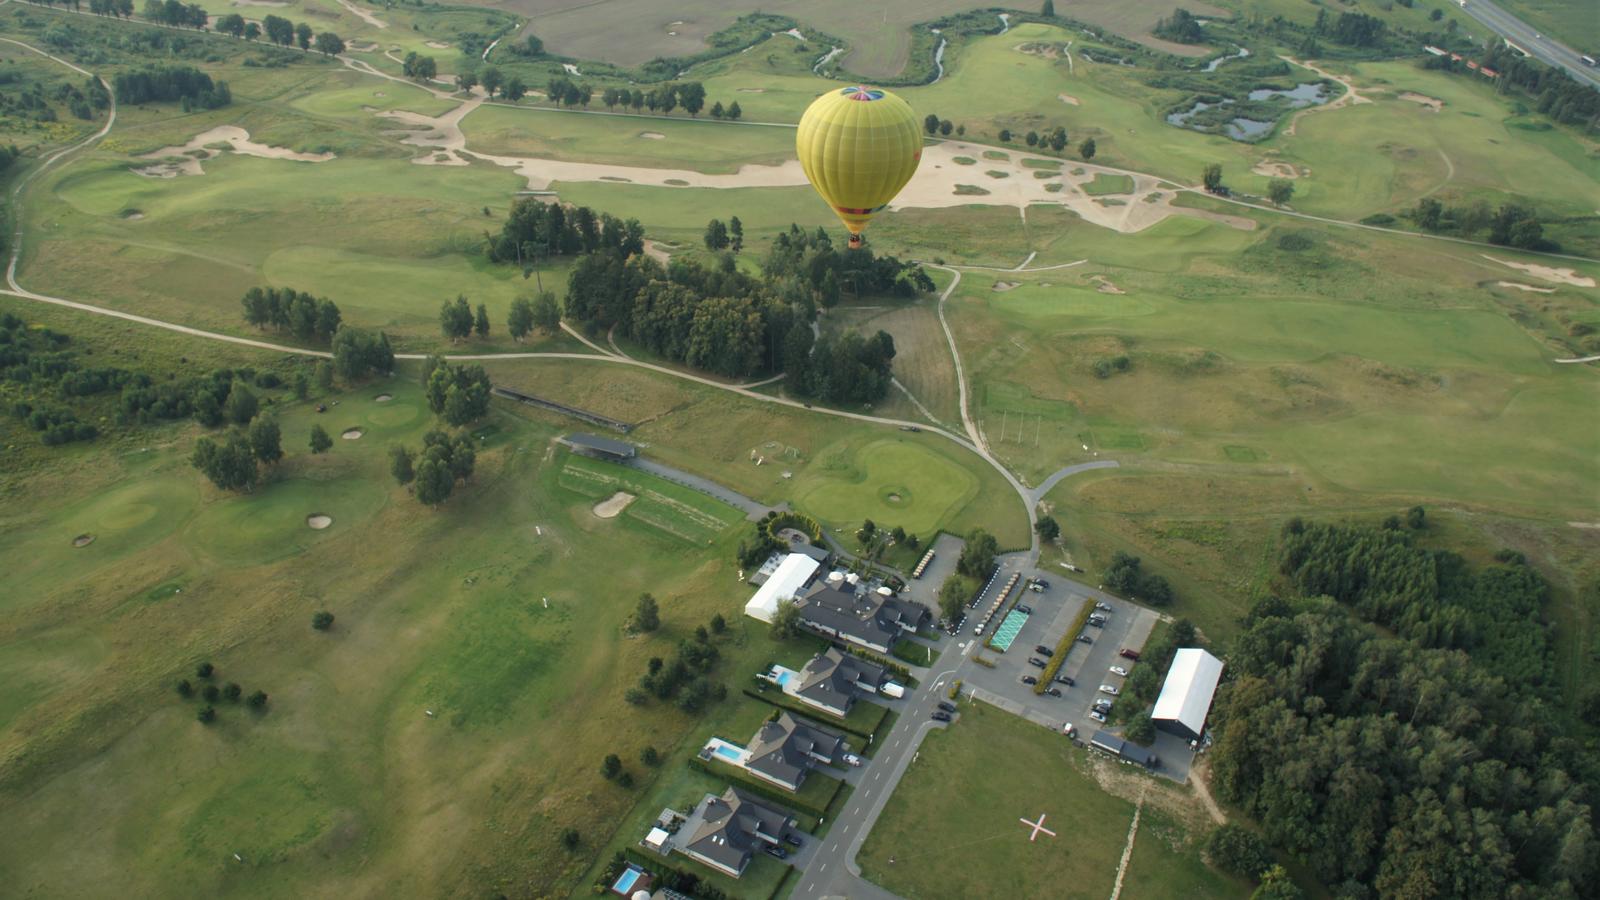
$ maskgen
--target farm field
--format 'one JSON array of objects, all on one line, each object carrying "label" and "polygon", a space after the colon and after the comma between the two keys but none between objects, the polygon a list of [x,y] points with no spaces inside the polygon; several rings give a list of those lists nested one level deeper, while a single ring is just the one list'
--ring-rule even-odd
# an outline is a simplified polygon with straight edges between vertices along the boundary
[{"label": "farm field", "polygon": [[[1153,803],[1172,804],[1176,812],[1164,815],[1157,835],[1146,836],[1142,826],[1129,869],[1148,887],[1181,884],[1186,894],[1198,897],[1238,897],[1244,888],[1194,862],[1195,843],[1204,837],[1204,815],[1187,795],[1134,774],[1074,747],[1065,737],[983,704],[964,701],[960,720],[949,728],[932,732],[862,847],[858,860],[867,879],[911,900],[999,893],[1022,896],[1045,884],[1064,897],[1109,896],[1129,833],[1139,792],[1147,789]],[[1019,819],[1036,820],[1042,811],[1056,838],[1042,834],[1032,843]]]}]

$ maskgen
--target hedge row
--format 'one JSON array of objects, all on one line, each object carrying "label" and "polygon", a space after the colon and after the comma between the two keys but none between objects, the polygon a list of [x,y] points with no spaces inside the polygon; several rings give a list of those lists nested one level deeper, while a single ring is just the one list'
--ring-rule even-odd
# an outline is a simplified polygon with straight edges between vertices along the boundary
[{"label": "hedge row", "polygon": [[814,546],[823,546],[823,527],[814,519],[796,511],[772,512],[762,521],[761,526],[767,535],[775,540],[780,540],[776,533],[786,527],[805,532]]},{"label": "hedge row", "polygon": [[1083,631],[1089,616],[1095,608],[1093,599],[1085,598],[1084,604],[1072,624],[1058,641],[1054,656],[1048,660],[1047,665],[1038,683],[1033,686],[1033,690],[1036,695],[1041,695],[1050,687],[1054,678],[1076,642],[1077,635]]},{"label": "hedge row", "polygon": [[775,699],[765,694],[744,688],[743,693],[751,698],[802,716],[821,719],[830,727],[838,728],[863,739],[871,737],[869,732],[847,724],[844,720],[818,709],[791,702],[786,699]]}]

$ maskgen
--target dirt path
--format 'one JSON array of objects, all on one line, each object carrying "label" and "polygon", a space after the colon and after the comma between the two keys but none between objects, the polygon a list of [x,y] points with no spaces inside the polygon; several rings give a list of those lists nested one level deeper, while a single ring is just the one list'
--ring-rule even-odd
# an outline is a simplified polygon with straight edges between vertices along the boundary
[{"label": "dirt path", "polygon": [[1144,803],[1144,793],[1141,792],[1136,807],[1135,814],[1132,820],[1125,845],[1119,863],[1110,900],[1118,900],[1123,887],[1124,880],[1132,855]]},{"label": "dirt path", "polygon": [[1310,106],[1295,113],[1284,130],[1284,136],[1293,136],[1300,119],[1311,113],[1338,109],[1348,105],[1359,105],[1373,102],[1370,97],[1360,94],[1348,77],[1338,76],[1310,63],[1296,60],[1288,56],[1280,54],[1278,58],[1293,65],[1309,70],[1321,77],[1340,84],[1345,88],[1345,93],[1331,102],[1318,106]]},{"label": "dirt path", "polygon": [[1203,762],[1191,767],[1189,782],[1214,822],[1218,825],[1226,824],[1227,818],[1210,793],[1208,784],[1209,772],[1209,766]]},{"label": "dirt path", "polygon": [[389,27],[387,23],[368,11],[349,0],[338,0],[339,4],[347,10],[369,24],[380,29],[385,29]]}]

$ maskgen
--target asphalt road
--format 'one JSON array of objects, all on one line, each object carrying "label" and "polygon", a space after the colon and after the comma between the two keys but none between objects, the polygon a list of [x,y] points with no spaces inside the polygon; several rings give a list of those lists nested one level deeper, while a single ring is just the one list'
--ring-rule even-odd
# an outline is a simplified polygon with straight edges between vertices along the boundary
[{"label": "asphalt road", "polygon": [[[1544,63],[1562,68],[1581,82],[1600,89],[1600,69],[1590,68],[1580,60],[1582,54],[1594,55],[1600,52],[1600,48],[1591,47],[1575,50],[1539,31],[1488,0],[1467,0],[1463,10],[1493,31]],[[1600,16],[1600,7],[1595,13]]]}]

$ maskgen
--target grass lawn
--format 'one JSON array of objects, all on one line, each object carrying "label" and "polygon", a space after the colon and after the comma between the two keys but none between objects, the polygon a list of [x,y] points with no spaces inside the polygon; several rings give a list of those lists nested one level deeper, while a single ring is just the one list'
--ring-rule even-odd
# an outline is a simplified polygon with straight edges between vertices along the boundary
[{"label": "grass lawn", "polygon": [[1131,193],[1134,187],[1134,182],[1132,176],[1122,175],[1112,175],[1104,173],[1097,173],[1093,179],[1082,186],[1082,190],[1087,194],[1094,196]]},{"label": "grass lawn", "polygon": [[634,494],[636,498],[628,504],[622,515],[694,544],[712,544],[721,533],[745,519],[742,512],[712,497],[639,470],[581,456],[563,451],[557,462],[560,467],[559,482],[563,488],[590,498],[603,501],[620,491]]},{"label": "grass lawn", "polygon": [[[495,155],[535,157],[658,168],[687,169],[709,173],[731,173],[744,164],[774,165],[795,157],[795,135],[793,129],[738,125],[702,116],[613,117],[574,115],[547,110],[515,109],[497,106],[482,106],[464,119],[461,125],[472,150]],[[597,101],[592,108],[605,110]]]},{"label": "grass lawn", "polygon": [[[984,704],[964,704],[961,720],[951,728],[930,733],[863,846],[858,860],[867,879],[909,899],[957,896],[1034,896],[1044,884],[1057,896],[1096,898],[1109,896],[1134,812],[1134,804],[1104,791],[1085,771],[1087,757],[1065,738]],[[1237,897],[1237,885],[1216,890],[1214,880],[1199,878],[1184,884],[1190,896]],[[1163,867],[1183,858],[1162,841],[1152,841],[1147,851],[1152,865]],[[1036,820],[1041,811],[1057,837],[1042,835],[1031,844],[1021,818]]]},{"label": "grass lawn", "polygon": [[899,438],[882,438],[863,445],[824,448],[806,474],[798,477],[794,495],[797,506],[836,530],[858,525],[869,518],[885,527],[900,526],[913,533],[928,533],[976,496],[979,481],[966,470],[921,443]]}]

